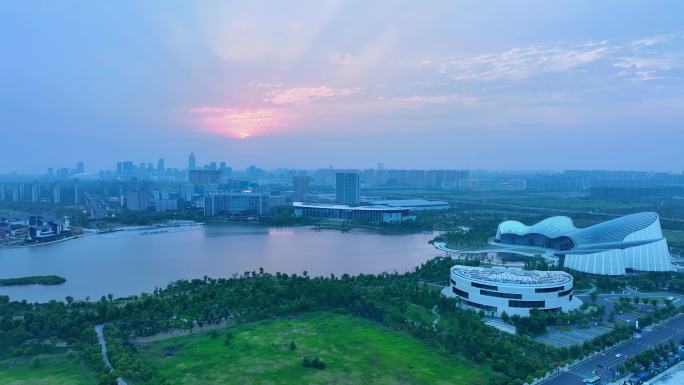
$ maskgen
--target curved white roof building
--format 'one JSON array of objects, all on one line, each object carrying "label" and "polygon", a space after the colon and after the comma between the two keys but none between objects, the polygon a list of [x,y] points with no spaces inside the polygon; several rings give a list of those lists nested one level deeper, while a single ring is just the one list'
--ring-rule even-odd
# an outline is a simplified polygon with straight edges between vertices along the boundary
[{"label": "curved white roof building", "polygon": [[593,274],[610,275],[622,275],[631,270],[642,271],[671,271],[669,248],[661,230],[658,214],[651,212],[642,212],[621,217],[586,228],[576,228],[571,218],[562,216],[552,217],[530,226],[517,221],[505,221],[497,227],[496,241],[505,244],[533,246],[556,250],[557,254],[564,255],[564,267]]}]

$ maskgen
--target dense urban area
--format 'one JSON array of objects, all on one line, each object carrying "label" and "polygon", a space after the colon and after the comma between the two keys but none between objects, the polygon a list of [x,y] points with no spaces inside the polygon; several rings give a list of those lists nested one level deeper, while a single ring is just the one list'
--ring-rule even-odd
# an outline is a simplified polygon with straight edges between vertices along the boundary
[{"label": "dense urban area", "polygon": [[[36,247],[117,232],[197,226],[223,226],[235,223],[274,227],[304,227],[316,231],[370,231],[388,235],[432,232],[433,256],[410,271],[373,274],[316,276],[267,271],[259,266],[239,274],[176,281],[148,293],[120,298],[110,294],[97,299],[67,297],[58,301],[31,303],[0,295],[0,382],[21,383],[21,379],[45,377],[64,384],[203,384],[223,380],[233,383],[398,383],[519,384],[643,383],[684,359],[682,321],[684,290],[681,253],[684,246],[684,174],[619,171],[504,172],[460,170],[397,170],[378,165],[373,169],[265,170],[253,166],[237,171],[219,161],[200,166],[192,153],[183,168],[168,168],[162,158],[153,163],[118,162],[114,170],[90,171],[80,161],[75,168],[51,168],[41,175],[0,174],[0,245],[5,249]],[[0,286],[62,285],[69,277],[52,276],[0,277]],[[612,244],[583,240],[603,237],[630,228]],[[640,247],[650,248],[646,256],[628,254]],[[581,262],[588,255],[602,265]]]}]

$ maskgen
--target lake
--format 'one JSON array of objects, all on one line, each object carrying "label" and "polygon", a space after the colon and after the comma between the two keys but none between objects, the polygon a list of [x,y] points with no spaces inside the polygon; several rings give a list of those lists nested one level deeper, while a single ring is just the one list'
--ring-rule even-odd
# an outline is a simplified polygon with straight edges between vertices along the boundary
[{"label": "lake", "polygon": [[201,278],[206,275],[214,278],[227,277],[263,267],[266,272],[301,273],[305,270],[311,275],[350,274],[392,272],[404,272],[435,256],[442,254],[428,243],[435,235],[428,233],[401,235],[385,235],[375,232],[356,230],[345,232],[334,230],[316,231],[310,227],[276,228],[242,225],[211,226],[178,228],[162,233],[155,231],[132,231],[92,235],[59,243],[28,248],[0,249],[0,278],[55,274],[68,279],[65,284],[54,286],[33,286],[0,287],[0,294],[7,295],[13,300],[26,300],[32,302],[45,302],[53,299],[62,300],[69,295],[77,299],[99,300],[100,296],[110,293],[117,297],[133,295],[151,291],[179,279]]}]

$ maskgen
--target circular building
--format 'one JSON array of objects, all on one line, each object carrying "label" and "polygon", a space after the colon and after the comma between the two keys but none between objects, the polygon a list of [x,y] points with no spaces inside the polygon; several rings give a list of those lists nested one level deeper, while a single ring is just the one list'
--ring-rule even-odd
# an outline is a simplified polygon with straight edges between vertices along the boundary
[{"label": "circular building", "polygon": [[469,306],[489,312],[495,313],[500,316],[504,311],[509,315],[528,316],[531,309],[537,309],[545,311],[568,311],[576,309],[582,302],[573,298],[573,279],[570,274],[560,271],[531,271],[501,268],[489,268],[461,266],[457,265],[451,268],[450,286],[452,294],[462,299],[463,303]]}]

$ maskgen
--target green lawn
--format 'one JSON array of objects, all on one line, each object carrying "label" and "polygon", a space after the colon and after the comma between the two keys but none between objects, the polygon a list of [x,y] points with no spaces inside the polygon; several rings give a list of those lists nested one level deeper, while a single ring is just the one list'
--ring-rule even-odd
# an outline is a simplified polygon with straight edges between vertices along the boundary
[{"label": "green lawn", "polygon": [[[141,349],[171,384],[432,384],[477,384],[493,376],[488,368],[471,364],[460,359],[445,356],[405,333],[393,331],[366,320],[351,316],[326,313],[314,313],[291,319],[279,319],[241,325],[221,330],[217,339],[208,334],[179,337],[156,342]],[[302,367],[302,361],[305,356],[321,358],[327,367],[322,370]],[[166,348],[176,349],[176,355],[164,358],[164,352]],[[224,342],[229,331],[233,336],[229,345]],[[297,349],[291,350],[289,345],[293,340]]]},{"label": "green lawn", "polygon": [[77,355],[62,354],[55,356],[44,356],[37,358],[38,362],[34,361],[36,359],[15,359],[0,361],[0,384],[7,385],[91,385],[96,383],[94,375],[80,363]]}]

